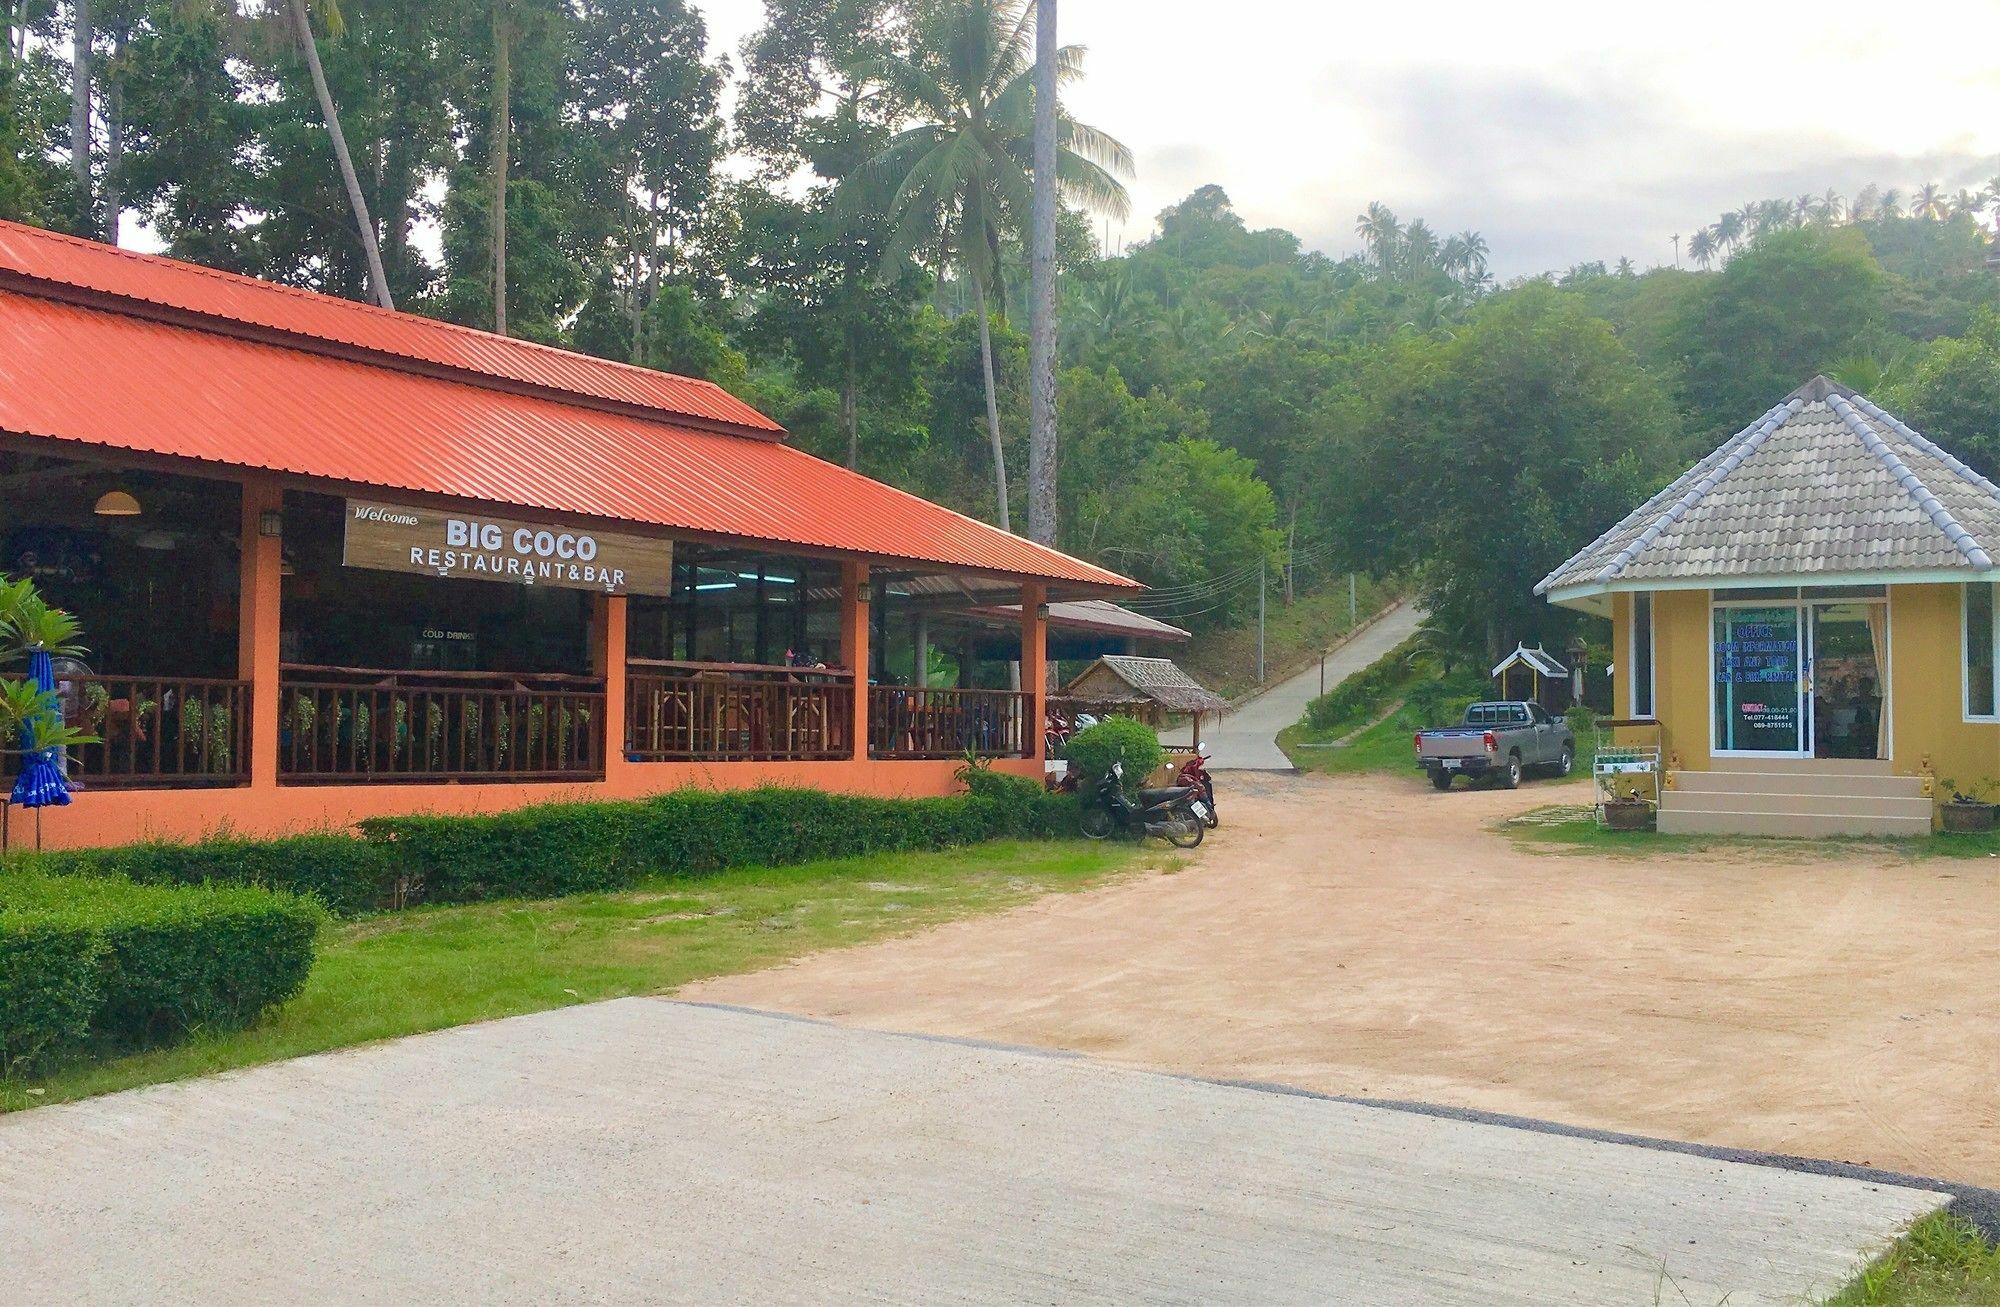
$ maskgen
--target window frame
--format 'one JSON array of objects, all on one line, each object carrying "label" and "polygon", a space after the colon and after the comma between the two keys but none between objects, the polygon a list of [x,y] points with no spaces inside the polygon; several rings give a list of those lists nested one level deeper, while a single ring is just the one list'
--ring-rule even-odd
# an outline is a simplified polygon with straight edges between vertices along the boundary
[{"label": "window frame", "polygon": [[[1961,683],[1962,720],[1969,723],[2000,723],[2000,584],[1988,581],[1969,581],[1960,585]],[[1970,593],[1974,585],[1987,586],[1989,630],[1987,636],[1989,689],[1992,711],[1981,714],[1972,711],[1973,668],[1972,659],[1973,644]]]},{"label": "window frame", "polygon": [[[1657,615],[1653,592],[1636,590],[1628,607],[1627,620],[1625,695],[1628,719],[1636,720],[1656,720],[1657,706]],[[1644,679],[1645,705],[1642,712],[1639,701],[1640,679],[1638,674],[1639,658],[1639,611],[1642,601],[1645,606],[1646,616],[1645,630],[1646,674]]]}]

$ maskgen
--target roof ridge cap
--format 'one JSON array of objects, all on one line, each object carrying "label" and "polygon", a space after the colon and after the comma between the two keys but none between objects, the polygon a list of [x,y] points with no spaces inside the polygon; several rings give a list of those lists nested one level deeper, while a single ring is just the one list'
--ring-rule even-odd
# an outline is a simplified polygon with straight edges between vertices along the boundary
[{"label": "roof ridge cap", "polygon": [[1831,394],[1826,402],[1864,446],[1890,474],[1966,560],[1977,568],[1993,567],[1993,559],[1972,535],[1864,418],[1860,410],[1846,397]]},{"label": "roof ridge cap", "polygon": [[1764,442],[1779,427],[1803,408],[1805,402],[1799,397],[1788,397],[1739,434],[1731,451],[1691,489],[1685,493],[1595,575],[1594,581],[1609,581],[1626,567],[1647,547],[1684,516]]},{"label": "roof ridge cap", "polygon": [[1899,418],[1857,392],[1851,401],[1868,416],[1885,422],[1900,435],[1924,452],[1937,459],[1974,486],[2000,500],[2000,487],[1940,446],[1909,426]]},{"label": "roof ridge cap", "polygon": [[1534,586],[1532,593],[1539,595],[1545,593],[1556,579],[1595,551],[1649,506],[1664,499],[1673,488],[1696,474],[1702,467],[1719,454],[1719,450],[1710,453],[1676,476],[1665,486],[1651,495],[1637,508],[1620,518],[1602,531],[1588,543],[1567,557]]}]

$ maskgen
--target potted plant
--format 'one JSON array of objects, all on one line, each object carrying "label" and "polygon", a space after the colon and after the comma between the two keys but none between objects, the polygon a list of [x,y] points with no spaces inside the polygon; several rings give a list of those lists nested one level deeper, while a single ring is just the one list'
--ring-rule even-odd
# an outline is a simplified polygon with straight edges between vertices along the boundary
[{"label": "potted plant", "polygon": [[1950,798],[1940,807],[1942,828],[1945,832],[1965,834],[1992,832],[1996,827],[1996,813],[2000,813],[2000,806],[1983,797],[1992,791],[1996,783],[1989,779],[1962,786],[1959,782],[1947,778],[1941,782]]},{"label": "potted plant", "polygon": [[1647,829],[1652,819],[1652,804],[1638,795],[1636,787],[1631,781],[1624,781],[1602,805],[1604,822],[1607,828],[1619,831],[1641,831]]}]

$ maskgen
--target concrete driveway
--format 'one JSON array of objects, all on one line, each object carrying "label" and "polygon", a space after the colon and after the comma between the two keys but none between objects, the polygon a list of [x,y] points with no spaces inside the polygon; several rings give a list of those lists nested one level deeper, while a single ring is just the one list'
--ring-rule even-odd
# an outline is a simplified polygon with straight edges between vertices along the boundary
[{"label": "concrete driveway", "polygon": [[1941,1201],[1927,1192],[1109,1067],[1091,1061],[651,999],[628,999],[523,1017],[0,1118],[0,1269],[17,1300],[36,1304],[155,1303],[1161,1303],[1524,1304],[1789,1303],[1836,1288],[1904,1224]]},{"label": "concrete driveway", "polygon": [[[1292,764],[1275,742],[1278,732],[1299,722],[1308,703],[1321,692],[1321,672],[1318,664],[1273,686],[1227,713],[1204,731],[1204,744],[1211,756],[1211,769],[1292,771]],[[1408,603],[1390,611],[1325,658],[1324,686],[1329,691],[1348,677],[1368,667],[1415,632],[1426,614]],[[1178,728],[1167,736],[1185,743],[1186,729]]]}]

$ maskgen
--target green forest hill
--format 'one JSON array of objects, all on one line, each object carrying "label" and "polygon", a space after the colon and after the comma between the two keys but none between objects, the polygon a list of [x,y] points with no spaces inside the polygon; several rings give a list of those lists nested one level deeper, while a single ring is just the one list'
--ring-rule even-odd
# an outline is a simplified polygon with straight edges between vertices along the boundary
[{"label": "green forest hill", "polygon": [[[0,0],[0,215],[114,241],[134,214],[172,256],[717,381],[778,418],[802,447],[991,521],[999,517],[991,429],[996,420],[1014,517],[1024,516],[1028,402],[1022,241],[1032,24],[1019,0],[766,0],[766,23],[729,57],[710,58],[700,8],[680,0],[338,0],[98,0],[80,37],[73,2]],[[1986,229],[2000,192],[1868,191],[1755,202],[1692,231],[1685,268],[1589,264],[1496,286],[1479,233],[1444,235],[1370,204],[1347,257],[1308,250],[1287,230],[1248,230],[1217,185],[1162,211],[1150,239],[1105,258],[1091,237],[1094,213],[1117,212],[1130,163],[1111,123],[1063,129],[1060,544],[1158,587],[1139,607],[1206,631],[1254,618],[1260,564],[1309,585],[1349,570],[1415,577],[1446,644],[1479,654],[1523,638],[1562,643],[1574,618],[1532,598],[1532,583],[1696,457],[1820,370],[1860,388],[1988,473],[2000,471],[2000,292]],[[380,248],[384,284],[373,287],[355,213],[364,203]],[[341,124],[359,196],[346,187],[326,120]],[[1065,77],[1084,75],[1082,51],[1067,51]],[[981,324],[990,326],[991,418]],[[327,112],[307,54],[323,64]]]}]

